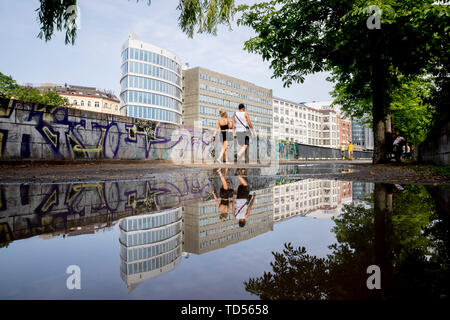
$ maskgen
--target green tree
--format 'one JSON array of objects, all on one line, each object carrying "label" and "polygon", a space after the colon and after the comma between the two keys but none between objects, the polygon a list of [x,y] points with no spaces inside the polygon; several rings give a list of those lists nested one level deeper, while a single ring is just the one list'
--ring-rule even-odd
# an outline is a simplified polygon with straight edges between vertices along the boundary
[{"label": "green tree", "polygon": [[0,97],[4,98],[8,98],[11,97],[12,93],[19,87],[15,81],[16,80],[13,80],[11,76],[7,76],[0,72]]},{"label": "green tree", "polygon": [[243,282],[247,291],[258,296],[264,300],[317,300],[326,298],[329,294],[329,276],[327,271],[329,262],[328,259],[315,257],[307,254],[304,246],[295,250],[289,242],[281,253],[273,252],[275,261],[270,263],[274,273],[269,272],[265,272],[261,278],[251,279],[247,282]]},{"label": "green tree", "polygon": [[0,97],[5,98],[11,98],[23,101],[43,104],[48,105],[63,106],[67,105],[66,101],[58,94],[56,88],[49,88],[40,90],[36,88],[25,86],[21,86],[17,84],[15,80],[10,76],[7,76],[0,72]]},{"label": "green tree", "polygon": [[[390,132],[395,131],[404,137],[411,145],[416,145],[425,140],[432,125],[434,112],[436,107],[431,104],[431,96],[434,89],[432,78],[419,77],[412,79],[408,79],[403,76],[398,76],[398,87],[396,87],[389,93],[391,97],[390,110],[390,116],[392,120],[392,127],[385,129]],[[345,83],[337,83],[331,94],[334,98],[334,103],[340,104],[345,114],[350,117],[361,119],[371,120],[371,106],[370,87],[365,88],[365,92],[363,96],[357,96],[353,95]]]},{"label": "green tree", "polygon": [[55,88],[42,89],[40,90],[36,88],[24,86],[20,86],[12,93],[12,98],[23,101],[28,102],[38,103],[46,105],[62,106],[66,106],[67,102],[60,96],[58,94]]},{"label": "green tree", "polygon": [[[357,101],[363,100],[370,101],[375,143],[373,163],[382,163],[387,161],[385,143],[386,119],[392,99],[390,92],[399,87],[398,76],[403,75],[408,77],[422,75],[440,68],[448,61],[449,25],[450,12],[448,6],[434,6],[432,0],[417,1],[407,0],[364,1],[360,0],[326,0],[320,1],[298,0],[275,0],[250,6],[244,5],[237,8],[243,13],[237,24],[251,27],[257,35],[244,43],[247,50],[261,55],[264,60],[268,60],[276,78],[281,78],[287,87],[294,82],[303,82],[305,74],[326,71],[332,72],[332,79],[339,84],[346,87],[351,98]],[[382,11],[381,28],[369,29],[366,24],[371,13],[366,9],[375,4]]]},{"label": "green tree", "polygon": [[[216,34],[218,24],[224,24],[229,26],[234,13],[234,0],[180,0],[177,8],[180,12],[178,23],[182,31],[192,38],[195,31],[202,33]],[[76,18],[78,14],[76,7],[78,0],[40,0],[40,7],[36,10],[38,14],[38,19],[40,23],[40,30],[38,37],[46,41],[50,41],[56,30],[60,31],[65,30],[65,43],[74,45],[77,34]],[[151,5],[151,0],[148,0],[146,4]]]}]

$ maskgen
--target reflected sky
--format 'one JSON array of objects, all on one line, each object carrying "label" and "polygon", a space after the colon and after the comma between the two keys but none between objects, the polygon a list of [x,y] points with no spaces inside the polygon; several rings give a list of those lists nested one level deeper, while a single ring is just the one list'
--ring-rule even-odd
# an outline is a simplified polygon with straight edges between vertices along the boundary
[{"label": "reflected sky", "polygon": [[[370,207],[370,199],[374,191],[374,183],[292,178],[292,173],[284,171],[275,176],[263,175],[259,171],[223,170],[191,176],[173,176],[164,180],[146,180],[69,184],[25,185],[0,185],[0,299],[259,299],[245,289],[244,282],[259,276],[270,269],[273,251],[280,251],[285,243],[308,248],[308,253],[317,257],[325,257],[332,252],[329,246],[336,242],[336,234],[332,232],[335,222],[348,205],[362,204]],[[65,285],[68,276],[65,272],[68,265],[78,265],[81,269],[81,290],[68,290]],[[236,213],[239,205],[249,212],[242,227]]]}]

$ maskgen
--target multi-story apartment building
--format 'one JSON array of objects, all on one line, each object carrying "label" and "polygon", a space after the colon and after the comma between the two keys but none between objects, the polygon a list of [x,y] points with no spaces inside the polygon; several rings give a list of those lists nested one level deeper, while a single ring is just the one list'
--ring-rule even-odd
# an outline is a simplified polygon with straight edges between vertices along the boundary
[{"label": "multi-story apartment building", "polygon": [[181,124],[182,107],[181,60],[173,53],[167,50],[142,41],[132,34],[122,47],[121,84],[121,92],[120,96],[124,113],[131,117],[161,121],[177,124]]},{"label": "multi-story apartment building", "polygon": [[296,216],[306,216],[318,218],[328,218],[335,217],[341,213],[342,208],[342,204],[352,202],[352,182],[348,182],[331,180],[325,180],[305,179],[280,185],[274,187],[274,214],[273,212],[274,221],[276,222]]},{"label": "multi-story apartment building", "polygon": [[272,134],[272,90],[264,88],[243,80],[223,74],[200,67],[196,67],[183,70],[183,124],[190,126],[195,126],[196,122],[200,122],[203,127],[211,128],[215,128],[219,117],[218,109],[221,109],[227,112],[230,120],[233,112],[238,111],[238,106],[241,102],[245,105],[255,130],[268,134]]},{"label": "multi-story apartment building", "polygon": [[76,109],[116,115],[120,115],[120,101],[115,95],[110,92],[102,91],[94,87],[90,87],[73,85],[66,85],[62,86],[48,83],[37,86],[36,88],[41,90],[45,89],[54,88],[61,97],[66,100],[68,106]]},{"label": "multi-story apartment building", "polygon": [[351,143],[353,144],[352,131],[352,125],[351,121],[346,120],[342,119],[339,115],[339,145],[347,145]]},{"label": "multi-story apartment building", "polygon": [[273,100],[273,130],[275,140],[287,141],[310,145],[329,147],[336,148],[339,143],[339,122],[337,113],[333,109],[317,108],[311,107],[304,103],[296,103],[288,100],[275,97]]},{"label": "multi-story apartment building", "polygon": [[141,282],[172,270],[180,263],[182,251],[182,210],[179,206],[178,208],[170,209],[152,213],[129,217],[121,220],[119,224],[120,230],[119,242],[120,240],[121,277],[126,284],[130,293]]},{"label": "multi-story apartment building", "polygon": [[266,188],[250,192],[256,193],[256,197],[250,212],[250,214],[244,227],[240,227],[232,212],[228,213],[228,218],[223,220],[219,219],[220,213],[214,200],[188,205],[183,207],[183,251],[195,254],[201,254],[228,246],[254,237],[265,232],[273,230],[272,188]]},{"label": "multi-story apartment building", "polygon": [[332,148],[337,148],[339,145],[340,139],[339,135],[340,125],[341,124],[339,116],[335,110],[327,109],[329,110],[321,110],[322,117],[321,122],[322,126],[321,127],[321,134],[322,140],[320,146]]}]

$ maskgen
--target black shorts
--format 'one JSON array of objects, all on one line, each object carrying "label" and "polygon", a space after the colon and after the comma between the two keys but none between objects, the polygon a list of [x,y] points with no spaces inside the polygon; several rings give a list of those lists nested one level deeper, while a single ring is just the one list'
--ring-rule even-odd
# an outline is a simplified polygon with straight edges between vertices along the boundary
[{"label": "black shorts", "polygon": [[227,141],[227,132],[225,131],[221,131],[222,142]]},{"label": "black shorts", "polygon": [[236,132],[237,139],[240,146],[247,145],[248,147],[249,143],[249,135],[248,131],[244,132]]},{"label": "black shorts", "polygon": [[249,198],[250,190],[249,186],[239,185],[238,189],[237,190],[237,198],[240,199],[247,199]]}]

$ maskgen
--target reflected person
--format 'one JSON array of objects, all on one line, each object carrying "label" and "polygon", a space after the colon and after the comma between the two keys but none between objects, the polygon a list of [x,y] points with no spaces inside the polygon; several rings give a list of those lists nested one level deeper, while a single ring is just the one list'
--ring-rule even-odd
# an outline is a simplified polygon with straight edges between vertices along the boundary
[{"label": "reflected person", "polygon": [[238,219],[240,227],[244,227],[246,223],[246,219],[250,216],[250,211],[252,207],[256,197],[256,192],[250,197],[250,188],[247,181],[244,176],[245,172],[244,169],[240,170],[238,168],[239,187],[238,185],[237,193],[233,193],[233,199],[232,208],[235,218]]},{"label": "reflected person", "polygon": [[217,171],[219,175],[222,185],[221,189],[220,187],[219,195],[221,199],[220,202],[216,194],[214,188],[212,192],[212,193],[216,203],[216,205],[220,212],[221,212],[219,218],[220,220],[225,219],[227,218],[230,206],[230,199],[231,199],[234,192],[231,183],[228,182],[226,178],[228,173],[228,169],[224,170],[225,174],[222,174],[221,169],[218,169]]}]

